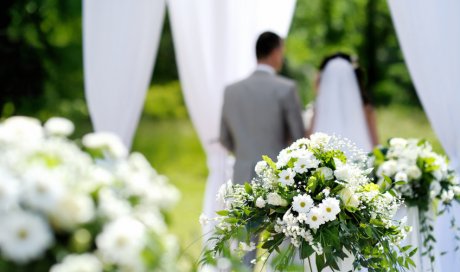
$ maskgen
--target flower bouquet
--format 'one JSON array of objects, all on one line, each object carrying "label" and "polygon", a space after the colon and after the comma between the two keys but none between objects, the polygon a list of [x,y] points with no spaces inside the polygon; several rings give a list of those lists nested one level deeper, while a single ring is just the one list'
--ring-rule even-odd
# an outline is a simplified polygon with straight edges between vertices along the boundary
[{"label": "flower bouquet", "polygon": [[[429,142],[416,139],[410,139],[394,138],[389,140],[388,145],[380,147],[375,149],[372,156],[375,168],[374,172],[377,182],[383,186],[392,189],[403,198],[408,207],[416,207],[418,210],[418,217],[423,243],[420,243],[419,248],[425,249],[421,253],[430,257],[430,263],[434,262],[434,247],[435,239],[432,233],[433,228],[432,224],[433,216],[442,214],[450,209],[453,201],[460,201],[460,184],[458,178],[453,171],[448,168],[448,162],[447,158],[432,151],[432,148]],[[458,229],[454,224],[454,229]]]},{"label": "flower bouquet", "polygon": [[[267,259],[269,255],[280,252],[273,264],[276,270],[285,271],[293,262],[295,254],[301,257],[310,272],[315,268],[319,271],[326,267],[340,271],[340,261],[352,255],[354,269],[367,268],[371,271],[401,271],[414,265],[410,257],[416,252],[409,247],[400,248],[399,243],[410,229],[393,218],[401,203],[400,199],[389,192],[383,193],[381,188],[367,177],[370,170],[366,169],[367,155],[357,149],[346,140],[318,133],[307,139],[299,140],[280,153],[276,163],[266,156],[255,168],[258,177],[251,182],[241,185],[225,184],[218,195],[225,201],[226,208],[218,213],[217,218],[208,219],[216,222],[215,232],[209,240],[209,249],[204,252],[201,262],[207,264],[214,264],[215,260],[228,253],[235,240],[240,242],[240,247],[234,251],[242,256],[244,252],[256,248],[264,250],[255,261]],[[258,243],[251,243],[251,237],[261,236]],[[287,242],[288,246],[283,251],[282,244]]]},{"label": "flower bouquet", "polygon": [[52,118],[42,126],[38,120],[25,117],[11,117],[0,124],[0,221],[0,271],[49,271],[56,272],[86,271],[90,272],[109,271],[136,271],[171,270],[176,256],[177,246],[174,236],[169,234],[163,215],[178,199],[178,191],[168,183],[165,177],[158,175],[143,156],[137,153],[129,154],[119,139],[111,134],[88,134],[82,139],[83,147],[68,139],[73,130],[73,124],[66,119]]}]

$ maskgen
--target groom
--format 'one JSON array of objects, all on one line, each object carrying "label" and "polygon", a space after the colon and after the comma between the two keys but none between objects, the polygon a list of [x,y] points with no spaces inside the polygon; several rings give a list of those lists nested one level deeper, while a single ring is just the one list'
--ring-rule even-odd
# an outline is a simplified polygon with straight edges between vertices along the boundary
[{"label": "groom", "polygon": [[[258,64],[255,72],[246,79],[228,86],[225,91],[221,122],[220,141],[224,147],[233,153],[236,158],[233,177],[233,182],[241,184],[250,181],[255,175],[254,167],[260,159],[263,154],[275,159],[278,153],[291,142],[303,137],[305,133],[301,115],[301,106],[295,84],[294,82],[276,74],[281,70],[283,63],[283,41],[277,34],[270,32],[264,32],[258,38],[256,45],[256,55]],[[249,266],[251,260],[255,258],[255,251],[245,256],[245,263]]]}]

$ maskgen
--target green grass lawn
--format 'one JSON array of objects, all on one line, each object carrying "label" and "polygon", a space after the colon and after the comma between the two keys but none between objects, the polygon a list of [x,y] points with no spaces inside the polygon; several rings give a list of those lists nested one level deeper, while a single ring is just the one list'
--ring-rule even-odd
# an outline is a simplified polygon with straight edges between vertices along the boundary
[{"label": "green grass lawn", "polygon": [[[177,186],[182,194],[182,199],[173,211],[170,218],[172,230],[179,238],[183,248],[190,246],[185,253],[186,258],[197,260],[200,253],[201,243],[200,239],[201,233],[198,218],[201,213],[203,195],[207,172],[205,156],[191,122],[187,118],[171,119],[156,119],[145,115],[141,121],[135,139],[133,149],[142,152],[159,172],[169,177],[171,182]],[[429,139],[434,145],[436,150],[441,151],[441,148],[423,112],[418,109],[392,106],[394,107],[377,109],[378,127],[381,142],[391,137],[413,137]]]}]

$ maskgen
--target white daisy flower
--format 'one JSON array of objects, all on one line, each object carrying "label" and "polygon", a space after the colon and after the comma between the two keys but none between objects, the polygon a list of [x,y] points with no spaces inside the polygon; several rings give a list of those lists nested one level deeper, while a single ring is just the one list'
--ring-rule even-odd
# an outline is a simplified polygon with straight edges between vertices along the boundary
[{"label": "white daisy flower", "polygon": [[279,173],[279,177],[278,181],[282,184],[287,186],[291,186],[293,185],[295,181],[294,178],[296,175],[296,173],[290,169],[285,169],[287,170],[283,170]]},{"label": "white daisy flower", "polygon": [[292,206],[294,211],[298,212],[299,213],[306,213],[313,207],[313,203],[314,203],[310,195],[304,194],[302,195],[294,196]]},{"label": "white daisy flower", "polygon": [[294,171],[300,174],[306,173],[308,170],[309,169],[313,168],[317,168],[320,162],[312,155],[309,157],[301,157],[295,162],[294,167]]},{"label": "white daisy flower", "polygon": [[337,215],[340,211],[340,202],[338,199],[334,198],[325,198],[319,206],[320,211],[321,210],[324,217],[326,221],[331,221],[335,220]]},{"label": "white daisy flower", "polygon": [[306,222],[312,230],[313,229],[318,229],[321,225],[325,223],[325,221],[320,209],[316,207],[314,207],[308,212]]},{"label": "white daisy flower", "polygon": [[292,157],[288,150],[289,149],[285,149],[281,151],[277,157],[277,161],[276,164],[277,168],[281,168],[287,165],[291,159]]},{"label": "white daisy flower", "polygon": [[103,260],[109,263],[124,265],[128,265],[137,258],[145,246],[146,227],[143,224],[136,220],[128,217],[124,217],[114,221],[105,226],[101,234],[97,235],[96,242],[97,248],[102,257]]},{"label": "white daisy flower", "polygon": [[71,194],[69,193],[58,201],[56,206],[54,210],[52,211],[51,216],[53,218],[53,222],[62,229],[71,230],[79,225],[84,224],[90,222],[94,218],[95,212],[95,206],[93,200],[89,196],[82,194]]},{"label": "white daisy flower", "polygon": [[4,169],[0,167],[0,211],[5,211],[10,209],[18,205],[19,195],[20,194],[19,181],[17,180],[9,173]]},{"label": "white daisy flower", "polygon": [[53,241],[52,233],[49,226],[45,220],[37,215],[31,213],[20,211],[16,211],[13,213],[8,214],[1,218],[2,223],[0,227],[0,247],[3,254],[6,258],[19,263],[26,263],[43,255],[46,250],[50,247]]},{"label": "white daisy flower", "polygon": [[92,254],[87,253],[80,255],[70,255],[66,256],[62,262],[53,266],[50,271],[51,272],[103,272],[103,265],[97,257]]},{"label": "white daisy flower", "polygon": [[313,148],[317,148],[325,146],[328,144],[331,138],[332,137],[324,133],[315,133],[310,136],[310,144]]},{"label": "white daisy flower", "polygon": [[74,131],[75,127],[73,123],[69,120],[65,118],[57,117],[53,117],[48,120],[44,125],[45,132],[49,135],[62,136],[67,136],[71,135]]},{"label": "white daisy flower", "polygon": [[29,206],[40,211],[49,212],[55,208],[60,198],[66,193],[66,189],[63,184],[56,175],[54,175],[45,169],[40,168],[36,168],[27,172],[25,176],[24,185],[24,193],[22,196],[23,201]]}]

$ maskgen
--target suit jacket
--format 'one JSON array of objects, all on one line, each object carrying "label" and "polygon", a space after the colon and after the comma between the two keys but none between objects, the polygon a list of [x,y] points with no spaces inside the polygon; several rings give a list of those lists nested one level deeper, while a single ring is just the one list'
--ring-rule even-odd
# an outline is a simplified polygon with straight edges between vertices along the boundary
[{"label": "suit jacket", "polygon": [[291,142],[303,137],[305,132],[301,114],[301,106],[295,83],[288,79],[262,71],[256,71],[248,78],[229,86],[225,90],[221,121],[220,142],[230,151],[234,153],[236,159],[233,176],[233,182],[241,184],[250,181],[255,175],[254,167],[263,155],[268,155],[275,160],[279,152]]}]

